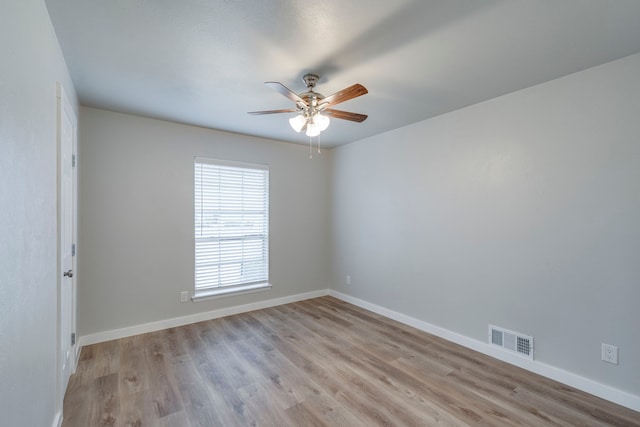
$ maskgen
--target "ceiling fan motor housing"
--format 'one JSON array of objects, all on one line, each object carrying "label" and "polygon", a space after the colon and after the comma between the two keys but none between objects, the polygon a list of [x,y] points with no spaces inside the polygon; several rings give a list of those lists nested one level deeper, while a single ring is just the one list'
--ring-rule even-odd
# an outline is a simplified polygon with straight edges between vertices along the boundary
[{"label": "ceiling fan motor housing", "polygon": [[319,76],[315,74],[309,73],[308,73],[303,76],[303,81],[307,87],[311,90],[315,87],[319,79]]},{"label": "ceiling fan motor housing", "polygon": [[307,87],[308,91],[300,94],[299,96],[305,101],[306,105],[302,103],[298,103],[299,110],[303,113],[306,118],[311,118],[318,112],[322,110],[322,108],[318,108],[318,104],[324,97],[322,94],[318,93],[313,90],[319,79],[319,75],[308,73],[303,76],[303,81]]}]

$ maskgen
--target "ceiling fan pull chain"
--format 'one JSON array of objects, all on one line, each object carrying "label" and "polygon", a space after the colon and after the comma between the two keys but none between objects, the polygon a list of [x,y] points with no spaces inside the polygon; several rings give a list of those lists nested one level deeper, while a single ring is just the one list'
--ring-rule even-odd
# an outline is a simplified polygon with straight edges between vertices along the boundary
[{"label": "ceiling fan pull chain", "polygon": [[313,138],[309,137],[309,159],[312,159],[313,158],[312,153],[312,139]]},{"label": "ceiling fan pull chain", "polygon": [[317,150],[318,154],[321,154],[320,145],[320,135],[318,135],[317,140]]}]

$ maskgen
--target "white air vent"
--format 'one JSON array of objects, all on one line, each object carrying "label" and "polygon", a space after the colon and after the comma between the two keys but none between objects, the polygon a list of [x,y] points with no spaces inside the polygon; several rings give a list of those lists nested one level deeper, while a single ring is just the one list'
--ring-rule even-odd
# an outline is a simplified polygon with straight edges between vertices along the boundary
[{"label": "white air vent", "polygon": [[490,344],[500,347],[508,351],[515,353],[519,355],[533,360],[533,355],[534,351],[533,344],[533,337],[529,336],[492,325],[489,325],[489,331],[488,338]]}]

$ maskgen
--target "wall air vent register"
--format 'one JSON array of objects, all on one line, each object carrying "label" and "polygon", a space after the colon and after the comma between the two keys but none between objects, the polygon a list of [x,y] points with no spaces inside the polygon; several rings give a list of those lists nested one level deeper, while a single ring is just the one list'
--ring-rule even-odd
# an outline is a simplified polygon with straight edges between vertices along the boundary
[{"label": "wall air vent register", "polygon": [[488,342],[493,345],[500,347],[505,350],[519,355],[529,359],[533,360],[534,349],[533,344],[533,337],[509,330],[492,325],[489,325]]}]

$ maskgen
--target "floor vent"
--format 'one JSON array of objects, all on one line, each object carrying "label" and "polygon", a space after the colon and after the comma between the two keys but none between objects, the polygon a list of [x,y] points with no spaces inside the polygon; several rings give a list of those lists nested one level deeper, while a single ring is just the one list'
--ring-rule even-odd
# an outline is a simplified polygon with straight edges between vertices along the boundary
[{"label": "floor vent", "polygon": [[506,350],[527,358],[533,360],[534,347],[533,346],[533,337],[525,335],[492,325],[489,325],[489,331],[488,338],[490,344],[500,347]]}]

